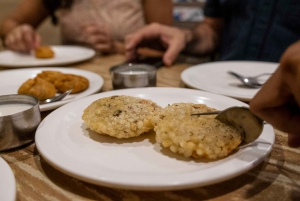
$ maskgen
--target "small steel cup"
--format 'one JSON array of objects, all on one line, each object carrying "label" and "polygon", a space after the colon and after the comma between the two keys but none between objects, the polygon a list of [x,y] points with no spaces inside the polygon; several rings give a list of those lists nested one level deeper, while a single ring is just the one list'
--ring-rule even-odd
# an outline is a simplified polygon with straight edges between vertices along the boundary
[{"label": "small steel cup", "polygon": [[128,63],[130,64],[124,64],[112,67],[110,70],[112,79],[112,84],[114,89],[134,88],[143,87],[151,87],[156,86],[156,67],[150,65],[144,64],[134,64]]},{"label": "small steel cup", "polygon": [[0,96],[0,106],[5,109],[5,105],[14,107],[15,108],[19,106],[20,104],[24,104],[28,105],[28,109],[8,115],[2,116],[1,112],[0,115],[0,151],[5,151],[16,148],[29,143],[33,141],[36,129],[41,121],[41,116],[39,108],[39,101],[34,97],[26,95],[19,95],[16,94],[12,95],[8,95]]}]

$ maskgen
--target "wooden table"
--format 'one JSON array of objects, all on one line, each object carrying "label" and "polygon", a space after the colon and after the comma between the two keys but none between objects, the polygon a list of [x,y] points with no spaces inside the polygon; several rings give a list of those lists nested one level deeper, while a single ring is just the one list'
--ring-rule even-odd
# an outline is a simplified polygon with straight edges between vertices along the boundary
[{"label": "wooden table", "polygon": [[[75,179],[57,170],[47,163],[40,155],[34,143],[21,149],[0,154],[7,162],[14,172],[17,184],[17,200],[23,201],[40,200],[68,201],[69,200],[100,200],[109,201],[113,200],[134,201],[157,201],[172,200],[176,201],[211,200],[219,201],[260,200],[272,201],[289,200],[300,200],[300,149],[289,148],[287,145],[287,135],[279,131],[276,131],[276,140],[270,155],[258,166],[245,174],[218,184],[186,190],[154,192],[121,190],[104,187],[91,184]],[[111,55],[113,56],[97,57],[89,61],[73,65],[71,67],[92,71],[100,75],[104,78],[104,85],[101,91],[107,91],[112,90],[111,79],[109,73],[109,68],[124,61],[124,57],[120,55]],[[181,72],[190,66],[187,64],[177,64],[169,68],[160,68],[157,73],[157,83],[158,87],[184,87],[180,77]],[[51,111],[42,113],[43,118],[51,112]],[[0,68],[0,70],[9,70],[5,68]]]}]

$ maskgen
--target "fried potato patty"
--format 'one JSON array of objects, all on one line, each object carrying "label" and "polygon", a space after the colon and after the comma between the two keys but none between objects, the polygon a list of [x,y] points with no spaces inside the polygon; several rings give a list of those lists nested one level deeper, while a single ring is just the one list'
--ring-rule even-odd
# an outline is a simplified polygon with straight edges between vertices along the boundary
[{"label": "fried potato patty", "polygon": [[154,130],[156,133],[156,141],[165,147],[169,147],[173,152],[182,154],[186,157],[203,158],[214,159],[227,156],[230,153],[242,142],[242,131],[232,126],[227,125],[217,120],[214,115],[190,116],[194,113],[207,112],[215,111],[215,108],[210,108],[203,104],[183,103],[175,103],[161,110],[155,120]]},{"label": "fried potato patty", "polygon": [[35,49],[35,57],[38,58],[46,59],[47,58],[53,58],[55,54],[53,50],[52,50],[50,46],[40,46],[39,48]]},{"label": "fried potato patty", "polygon": [[84,77],[78,75],[70,74],[62,74],[61,76],[57,77],[57,78],[54,83],[55,87],[58,91],[59,92],[64,92],[69,90],[72,89],[71,95],[72,94],[78,93],[82,91],[83,91],[89,87],[89,80]]},{"label": "fried potato patty", "polygon": [[36,97],[40,100],[44,100],[52,97],[55,96],[56,92],[54,85],[38,77],[33,78],[35,79],[30,79],[23,83],[18,90],[18,94],[22,94],[35,96]]},{"label": "fried potato patty", "polygon": [[57,79],[63,75],[64,74],[58,71],[42,71],[41,73],[37,74],[36,78],[37,77],[38,77],[47,81],[53,84],[54,84]]},{"label": "fried potato patty", "polygon": [[87,126],[89,128],[95,131],[100,134],[106,134],[118,138],[128,138],[138,136],[153,129],[153,118],[155,114],[162,108],[150,100],[141,99],[141,98],[122,95],[118,96],[113,96],[99,99],[95,101],[87,107],[84,111],[82,118]]}]

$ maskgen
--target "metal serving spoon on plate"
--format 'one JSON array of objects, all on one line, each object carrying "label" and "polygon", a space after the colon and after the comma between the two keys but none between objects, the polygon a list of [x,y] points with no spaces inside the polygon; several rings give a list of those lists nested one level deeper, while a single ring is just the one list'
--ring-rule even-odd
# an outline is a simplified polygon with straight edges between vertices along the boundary
[{"label": "metal serving spoon on plate", "polygon": [[263,84],[258,81],[258,78],[263,76],[272,75],[272,73],[266,73],[260,74],[256,76],[244,76],[234,72],[230,71],[228,71],[228,73],[239,79],[243,84],[249,87],[254,88],[258,88],[262,86]]},{"label": "metal serving spoon on plate", "polygon": [[249,144],[255,141],[260,135],[262,133],[264,121],[262,120],[251,112],[248,107],[242,107],[234,106],[236,107],[231,107],[226,109],[222,111],[218,111],[203,113],[192,114],[192,116],[209,115],[218,114],[215,118],[224,123],[232,125],[236,127],[242,128],[244,132],[242,137],[242,141],[241,145],[244,145]]},{"label": "metal serving spoon on plate", "polygon": [[46,104],[55,102],[61,100],[72,92],[72,89],[69,90],[65,92],[60,94],[60,95],[47,99],[43,101],[39,101],[39,104]]}]

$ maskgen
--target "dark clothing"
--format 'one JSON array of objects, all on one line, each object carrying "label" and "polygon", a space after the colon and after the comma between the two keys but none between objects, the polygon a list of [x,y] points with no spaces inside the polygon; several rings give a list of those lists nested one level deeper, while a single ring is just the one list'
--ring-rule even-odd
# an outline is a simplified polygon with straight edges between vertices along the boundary
[{"label": "dark clothing", "polygon": [[300,0],[207,0],[204,10],[205,17],[223,18],[225,22],[225,28],[222,35],[220,50],[220,60],[248,60],[267,61],[278,62],[281,56],[288,46],[300,39]]},{"label": "dark clothing", "polygon": [[43,4],[48,11],[52,19],[52,22],[55,26],[58,23],[57,19],[55,15],[55,11],[60,8],[70,8],[73,3],[73,0],[42,0]]}]

